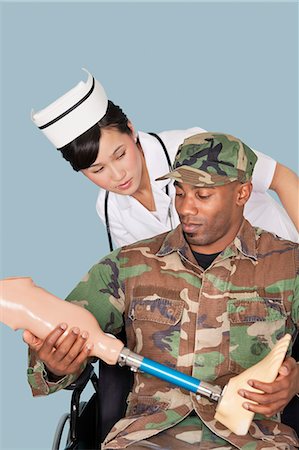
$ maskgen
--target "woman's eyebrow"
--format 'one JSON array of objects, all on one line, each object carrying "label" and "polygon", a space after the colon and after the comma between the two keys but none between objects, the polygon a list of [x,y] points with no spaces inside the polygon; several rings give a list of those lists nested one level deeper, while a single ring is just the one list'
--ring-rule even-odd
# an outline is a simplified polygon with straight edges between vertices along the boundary
[{"label": "woman's eyebrow", "polygon": [[100,161],[99,163],[95,163],[89,166],[89,168],[101,165]]},{"label": "woman's eyebrow", "polygon": [[[111,155],[112,156],[121,148],[123,147],[123,144],[120,145],[115,149]],[[101,165],[104,165],[100,162],[96,163],[95,163],[88,167],[93,167]]]},{"label": "woman's eyebrow", "polygon": [[111,154],[113,155],[120,149],[125,145],[121,144],[114,150],[115,151]]}]

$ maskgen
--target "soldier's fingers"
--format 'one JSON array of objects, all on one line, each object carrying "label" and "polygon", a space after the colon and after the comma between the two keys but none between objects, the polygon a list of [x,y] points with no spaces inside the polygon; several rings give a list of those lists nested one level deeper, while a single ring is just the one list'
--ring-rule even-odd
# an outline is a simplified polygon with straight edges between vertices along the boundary
[{"label": "soldier's fingers", "polygon": [[[274,384],[276,383],[267,383],[261,382],[257,380],[249,380],[248,383],[251,387],[255,387],[254,388],[266,393],[273,393],[275,392],[280,389]],[[247,392],[249,392],[248,390]]]},{"label": "soldier's fingers", "polygon": [[290,374],[296,367],[296,361],[295,359],[291,357],[287,357],[283,363],[282,364],[279,370],[279,374],[282,376],[286,376]]},{"label": "soldier's fingers", "polygon": [[[64,344],[64,342],[62,345],[66,351],[64,351],[64,355],[61,361],[65,366],[66,367],[67,367],[73,363],[73,362],[78,356],[86,344],[89,334],[85,331],[84,330],[81,334],[79,329],[76,328],[72,330],[72,332],[76,337],[76,338],[71,346],[67,349]],[[57,351],[61,350],[59,346],[59,348]]]},{"label": "soldier's fingers", "polygon": [[81,351],[73,361],[71,365],[68,368],[68,372],[70,373],[74,373],[78,371],[82,366],[83,364],[90,355],[91,351],[93,347],[93,344],[87,343],[88,344],[84,345]]},{"label": "soldier's fingers", "polygon": [[42,347],[40,351],[44,355],[50,354],[54,351],[53,350],[57,344],[59,339],[63,334],[67,328],[67,324],[65,323],[61,323],[51,332],[48,335],[45,339]]},{"label": "soldier's fingers", "polygon": [[[80,336],[80,329],[77,327],[73,327],[69,332],[65,338],[56,346],[54,357],[57,362],[63,362],[64,365],[65,356],[66,357],[70,352],[74,345],[77,341],[81,342],[83,340]],[[73,359],[77,356],[75,355],[74,354]]]},{"label": "soldier's fingers", "polygon": [[237,392],[245,399],[247,399],[261,405],[268,405],[272,403],[277,402],[284,401],[285,399],[285,395],[283,391],[281,391],[269,394],[263,393],[255,393],[250,391],[242,390],[242,389]]},{"label": "soldier's fingers", "polygon": [[244,402],[242,405],[245,409],[250,411],[264,415],[267,417],[270,417],[276,414],[284,408],[285,404],[282,402],[275,402],[268,405],[264,405],[254,404],[250,402]]},{"label": "soldier's fingers", "polygon": [[[265,393],[269,394],[273,394],[281,392],[283,390],[288,389],[288,386],[289,382],[287,377],[286,376],[278,375],[278,376],[274,382],[270,383],[266,383],[256,380],[250,380],[248,381],[248,385]],[[251,392],[246,390],[245,390],[247,392]]]}]

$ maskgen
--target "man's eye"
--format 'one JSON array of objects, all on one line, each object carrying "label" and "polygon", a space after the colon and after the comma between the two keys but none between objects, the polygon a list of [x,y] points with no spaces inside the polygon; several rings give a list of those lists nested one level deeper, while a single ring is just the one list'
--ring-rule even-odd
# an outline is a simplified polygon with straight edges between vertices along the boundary
[{"label": "man's eye", "polygon": [[183,193],[182,192],[178,192],[176,191],[175,195],[178,196],[183,196]]},{"label": "man's eye", "polygon": [[209,198],[211,196],[209,195],[202,195],[198,194],[198,198],[199,198],[203,200],[205,200]]}]

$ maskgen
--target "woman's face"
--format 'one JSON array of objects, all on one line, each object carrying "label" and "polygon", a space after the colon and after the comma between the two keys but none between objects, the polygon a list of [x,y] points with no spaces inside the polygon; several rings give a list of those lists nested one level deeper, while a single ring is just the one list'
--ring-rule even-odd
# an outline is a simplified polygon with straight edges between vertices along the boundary
[{"label": "woman's face", "polygon": [[138,189],[140,185],[142,176],[142,154],[137,145],[134,138],[134,132],[130,135],[120,132],[114,128],[105,128],[101,130],[101,137],[99,143],[99,150],[98,155],[95,161],[89,168],[80,171],[94,183],[103,189],[123,195],[133,195]]}]

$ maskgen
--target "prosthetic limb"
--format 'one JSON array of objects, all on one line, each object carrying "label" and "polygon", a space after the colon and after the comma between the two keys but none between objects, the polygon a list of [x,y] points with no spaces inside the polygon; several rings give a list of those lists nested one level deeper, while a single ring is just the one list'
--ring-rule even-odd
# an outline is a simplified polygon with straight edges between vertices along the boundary
[{"label": "prosthetic limb", "polygon": [[273,382],[276,378],[280,367],[283,361],[291,339],[291,335],[287,334],[279,340],[268,355],[256,364],[238,375],[230,379],[227,385],[223,388],[221,399],[217,406],[214,418],[220,422],[236,434],[241,435],[247,434],[249,428],[255,413],[247,410],[242,407],[245,399],[236,393],[242,388],[252,392],[262,392],[246,384],[249,379],[255,379],[267,383]]},{"label": "prosthetic limb", "polygon": [[254,414],[241,407],[244,400],[237,392],[240,388],[247,387],[246,382],[251,378],[255,378],[265,382],[272,382],[276,377],[280,366],[284,358],[291,336],[287,335],[279,341],[267,357],[256,365],[248,369],[241,374],[231,379],[226,387],[222,391],[221,387],[204,382],[175,370],[137,354],[125,347],[121,341],[103,332],[94,316],[84,308],[62,300],[43,289],[35,285],[31,278],[11,278],[0,281],[0,321],[15,330],[20,329],[26,329],[43,340],[60,322],[66,322],[69,326],[60,339],[67,335],[74,326],[78,326],[89,333],[88,342],[94,344],[90,356],[95,356],[110,364],[128,365],[134,372],[143,371],[199,395],[205,396],[215,401],[219,401],[215,418],[236,434],[246,434]]},{"label": "prosthetic limb", "polygon": [[62,300],[34,284],[32,278],[10,278],[0,281],[0,321],[15,330],[20,329],[24,329],[28,330],[40,339],[45,339],[50,332],[61,322],[66,322],[69,326],[58,341],[58,345],[70,331],[72,327],[80,325],[81,330],[86,330],[89,334],[88,343],[92,343],[94,347],[92,354],[102,359],[107,363],[113,365],[117,363],[119,354],[124,345],[122,342],[106,334],[101,330],[95,317],[88,311],[84,308]]},{"label": "prosthetic limb", "polygon": [[94,344],[89,356],[96,356],[111,365],[128,365],[134,371],[139,370],[153,375],[196,393],[218,400],[221,393],[221,387],[213,386],[148,359],[130,351],[121,341],[110,335],[103,332],[94,316],[83,307],[62,300],[34,284],[32,278],[9,278],[0,281],[0,321],[15,330],[20,329],[28,330],[40,339],[45,339],[50,332],[61,322],[67,323],[68,327],[56,344],[59,344],[74,326],[79,326],[81,330],[86,330],[90,334],[87,343]]}]

